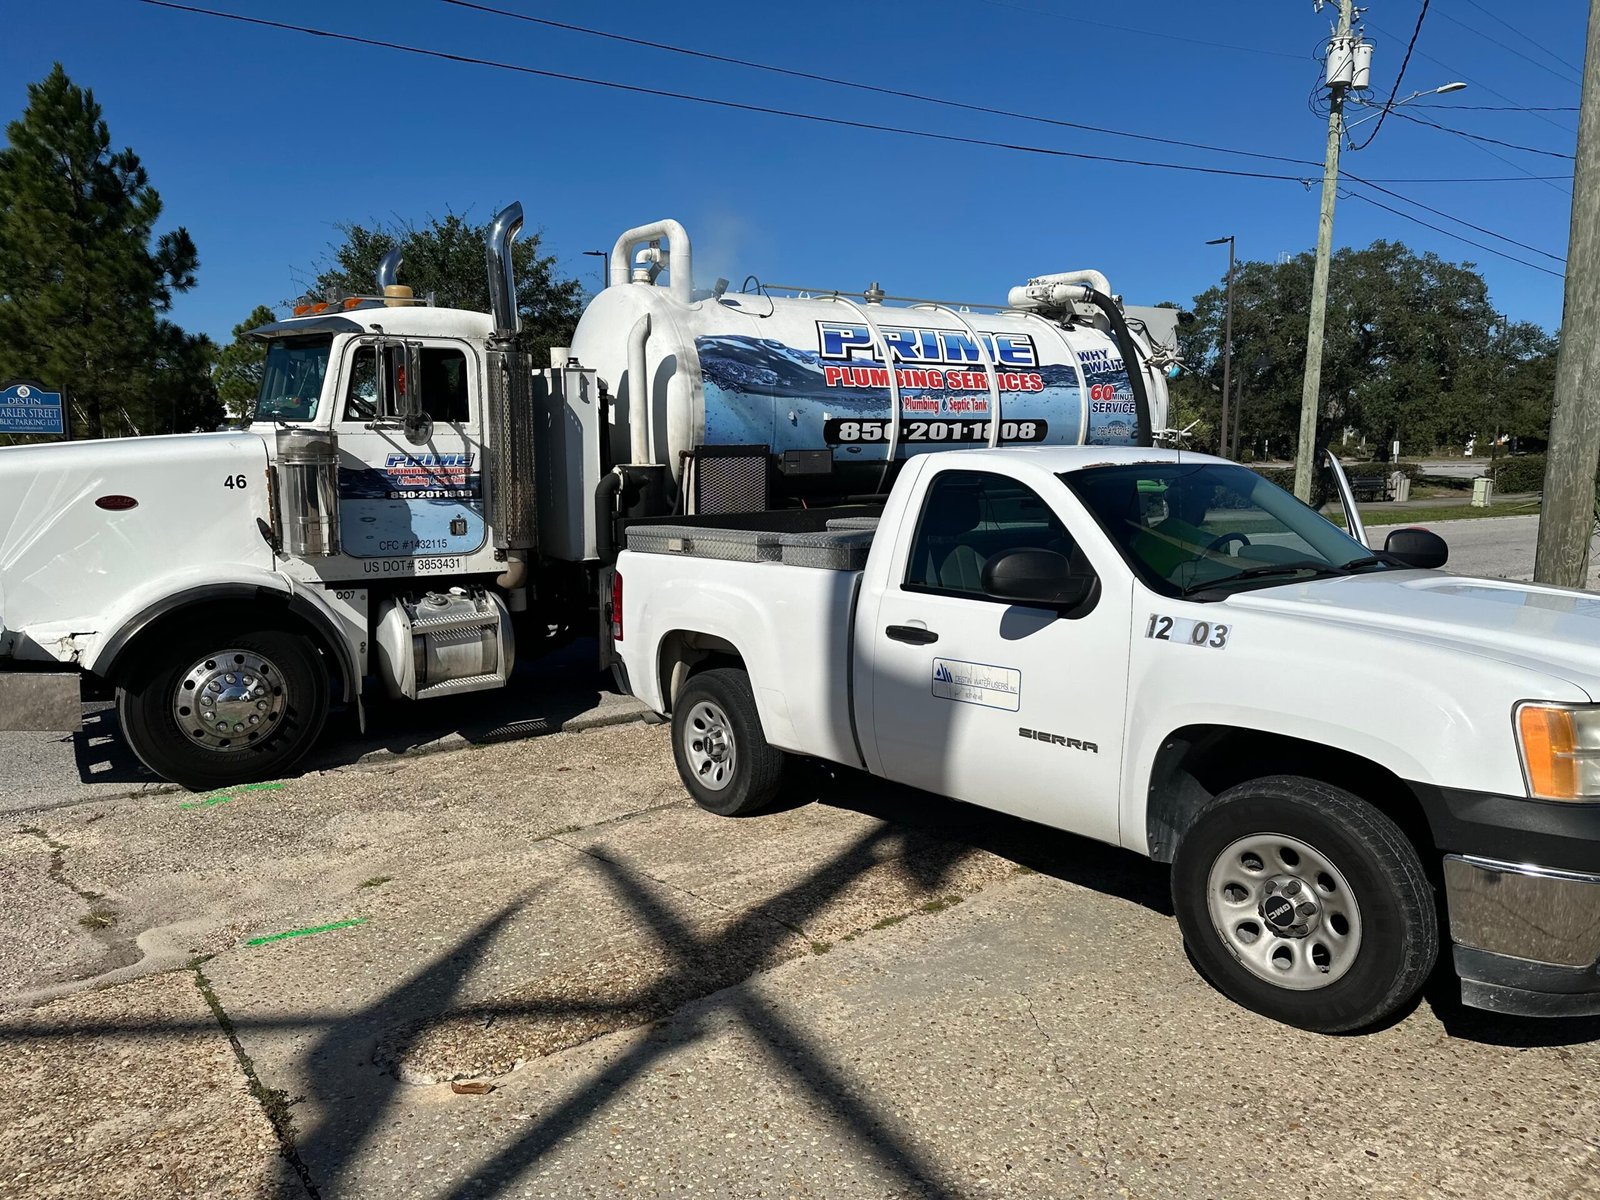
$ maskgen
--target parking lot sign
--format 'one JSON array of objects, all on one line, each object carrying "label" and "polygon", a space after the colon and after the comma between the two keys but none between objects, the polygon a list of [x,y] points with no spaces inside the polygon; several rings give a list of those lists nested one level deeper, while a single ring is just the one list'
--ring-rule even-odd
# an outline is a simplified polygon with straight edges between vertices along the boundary
[{"label": "parking lot sign", "polygon": [[65,414],[61,393],[45,391],[39,384],[15,382],[0,389],[0,433],[34,435],[62,435],[66,433]]}]

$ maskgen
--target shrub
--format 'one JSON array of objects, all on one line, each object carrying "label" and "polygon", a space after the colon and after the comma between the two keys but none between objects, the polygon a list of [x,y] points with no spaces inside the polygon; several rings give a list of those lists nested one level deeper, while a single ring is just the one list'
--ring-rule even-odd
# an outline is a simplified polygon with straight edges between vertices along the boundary
[{"label": "shrub", "polygon": [[1504,494],[1543,491],[1546,460],[1544,455],[1529,454],[1510,457],[1499,460],[1491,470],[1496,492]]}]

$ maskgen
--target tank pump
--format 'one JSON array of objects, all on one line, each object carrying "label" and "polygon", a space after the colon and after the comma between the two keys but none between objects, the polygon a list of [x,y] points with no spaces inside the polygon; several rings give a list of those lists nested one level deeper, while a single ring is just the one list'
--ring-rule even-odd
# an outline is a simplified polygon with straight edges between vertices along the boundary
[{"label": "tank pump", "polygon": [[635,247],[663,237],[668,241],[667,259],[670,264],[670,291],[673,298],[686,305],[693,302],[692,250],[687,232],[678,221],[667,219],[629,229],[619,236],[610,253],[608,279],[610,286],[627,285],[632,279],[630,258]]}]

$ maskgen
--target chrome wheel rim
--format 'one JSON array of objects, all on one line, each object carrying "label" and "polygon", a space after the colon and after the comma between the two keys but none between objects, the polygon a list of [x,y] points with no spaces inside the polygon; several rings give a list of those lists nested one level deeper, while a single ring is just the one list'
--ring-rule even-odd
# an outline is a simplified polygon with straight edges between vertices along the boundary
[{"label": "chrome wheel rim", "polygon": [[172,716],[191,744],[219,753],[236,753],[248,749],[272,732],[282,720],[288,696],[283,675],[274,662],[255,652],[239,649],[225,649],[196,661],[179,680],[172,703]]},{"label": "chrome wheel rim", "polygon": [[687,715],[683,730],[683,750],[691,771],[703,786],[714,791],[719,791],[731,784],[737,760],[737,750],[730,720],[724,710],[714,702],[702,700],[694,704]]},{"label": "chrome wheel rim", "polygon": [[1233,955],[1253,975],[1277,987],[1305,992],[1329,986],[1345,975],[1356,961],[1363,943],[1359,902],[1338,866],[1306,841],[1282,834],[1262,833],[1239,838],[1216,857],[1207,880],[1207,907],[1214,928]]}]

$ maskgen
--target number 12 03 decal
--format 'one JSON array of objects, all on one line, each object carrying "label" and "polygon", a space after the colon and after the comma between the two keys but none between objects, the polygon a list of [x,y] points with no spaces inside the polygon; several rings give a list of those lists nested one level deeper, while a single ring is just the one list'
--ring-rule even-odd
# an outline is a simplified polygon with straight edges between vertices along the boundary
[{"label": "number 12 03 decal", "polygon": [[1221,649],[1226,648],[1232,629],[1231,625],[1151,614],[1148,620],[1144,636],[1150,639]]}]

